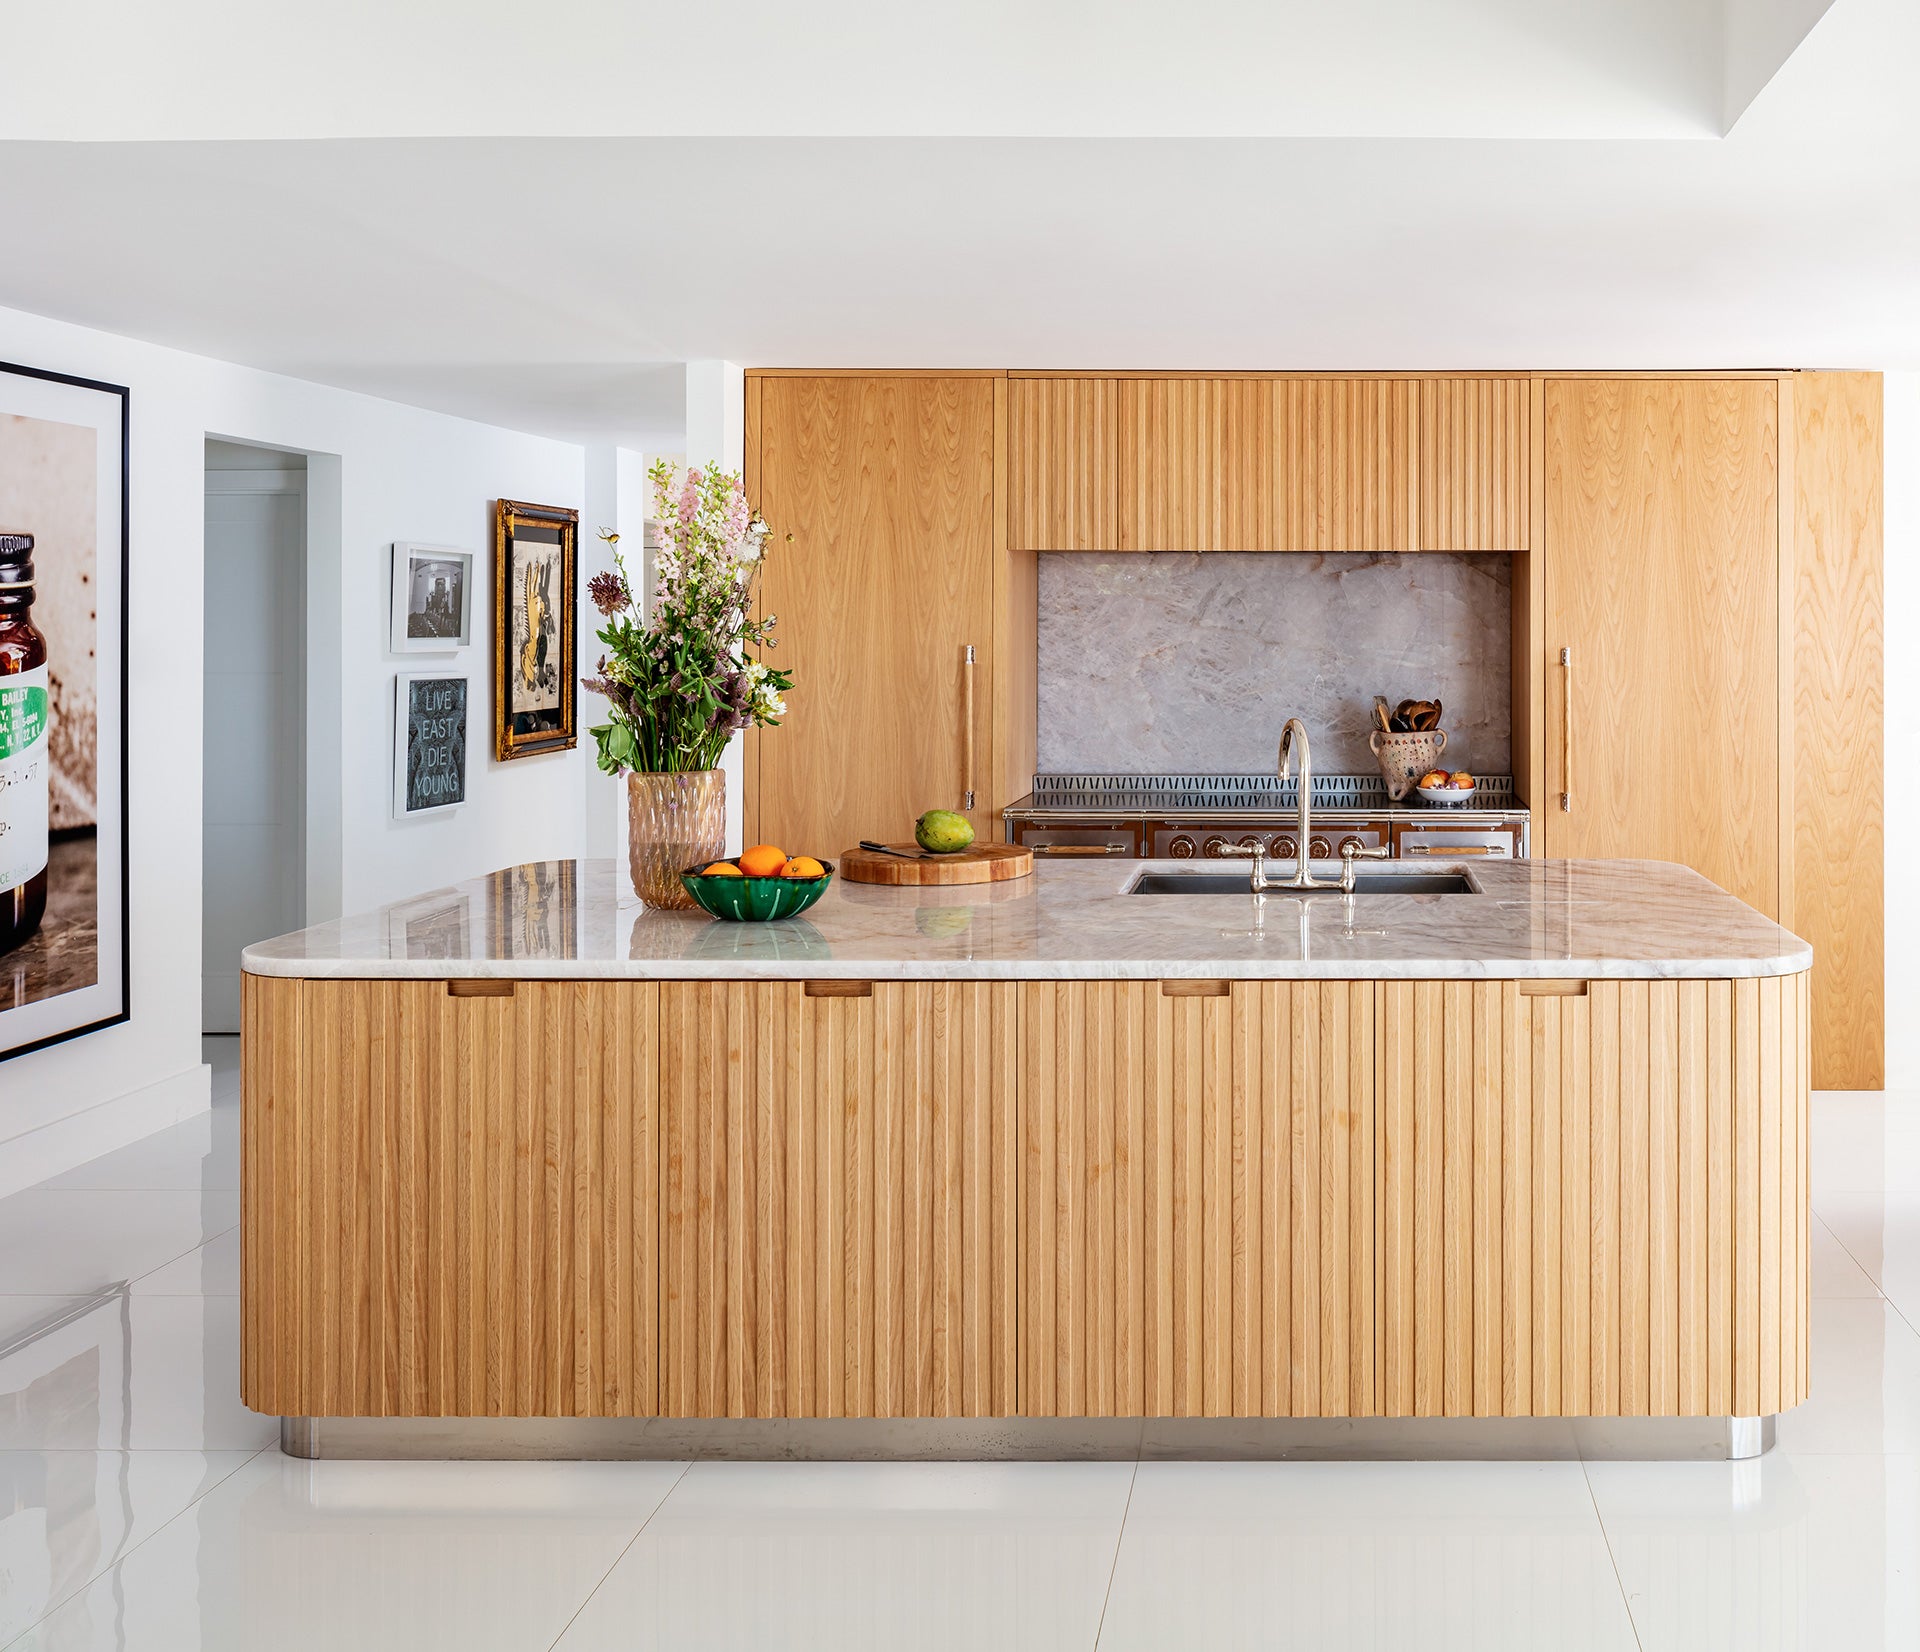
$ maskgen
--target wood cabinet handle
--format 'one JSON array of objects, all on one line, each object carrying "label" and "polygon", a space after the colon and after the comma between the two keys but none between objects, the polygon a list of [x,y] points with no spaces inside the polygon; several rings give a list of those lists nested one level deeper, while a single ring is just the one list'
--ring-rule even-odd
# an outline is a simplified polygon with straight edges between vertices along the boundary
[{"label": "wood cabinet handle", "polygon": [[969,644],[964,646],[963,665],[962,728],[963,810],[972,811],[975,807],[975,675],[976,653],[974,645]]},{"label": "wood cabinet handle", "polygon": [[1560,652],[1560,661],[1563,671],[1563,789],[1560,799],[1562,811],[1570,813],[1572,808],[1574,748],[1573,721],[1573,672],[1570,646],[1563,646]]},{"label": "wood cabinet handle", "polygon": [[869,980],[813,979],[804,983],[803,996],[813,998],[870,998],[873,994],[873,982]]},{"label": "wood cabinet handle", "polygon": [[509,998],[515,995],[516,983],[512,980],[477,978],[448,979],[446,986],[448,996],[464,998]]},{"label": "wood cabinet handle", "polygon": [[1205,998],[1230,996],[1230,982],[1220,979],[1166,979],[1161,981],[1161,994],[1166,997],[1190,997]]}]

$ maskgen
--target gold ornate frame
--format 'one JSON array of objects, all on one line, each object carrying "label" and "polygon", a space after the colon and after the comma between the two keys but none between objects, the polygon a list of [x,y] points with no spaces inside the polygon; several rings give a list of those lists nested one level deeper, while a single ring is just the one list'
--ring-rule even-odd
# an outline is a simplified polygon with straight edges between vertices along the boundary
[{"label": "gold ornate frame", "polygon": [[[577,744],[576,674],[577,590],[576,552],[578,511],[501,499],[496,502],[492,633],[494,756],[501,761],[547,752],[571,749]],[[559,642],[560,703],[557,727],[515,731],[510,708],[511,647],[508,626],[515,535],[520,528],[531,526],[555,529],[561,552],[561,587],[556,596],[556,626]]]}]

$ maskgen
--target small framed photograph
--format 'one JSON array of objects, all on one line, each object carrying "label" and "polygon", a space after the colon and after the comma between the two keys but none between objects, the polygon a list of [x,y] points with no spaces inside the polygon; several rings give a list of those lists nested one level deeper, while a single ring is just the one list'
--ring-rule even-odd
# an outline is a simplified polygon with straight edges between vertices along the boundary
[{"label": "small framed photograph", "polygon": [[577,511],[499,499],[496,506],[496,560],[493,617],[493,674],[495,757],[503,761],[544,752],[572,749],[576,743],[575,664]]},{"label": "small framed photograph", "polygon": [[394,817],[403,821],[446,811],[465,802],[468,708],[468,683],[465,677],[428,673],[401,673],[396,679]]},{"label": "small framed photograph", "polygon": [[392,577],[392,648],[394,652],[448,652],[469,644],[473,554],[462,550],[398,541],[393,546]]}]

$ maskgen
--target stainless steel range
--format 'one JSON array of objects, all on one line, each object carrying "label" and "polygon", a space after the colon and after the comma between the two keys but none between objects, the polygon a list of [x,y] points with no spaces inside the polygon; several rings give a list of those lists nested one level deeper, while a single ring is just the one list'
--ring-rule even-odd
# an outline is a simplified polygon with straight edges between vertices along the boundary
[{"label": "stainless steel range", "polygon": [[[1004,809],[1007,839],[1031,847],[1036,855],[1190,859],[1219,857],[1258,844],[1275,859],[1298,857],[1297,783],[1263,775],[1043,775],[1036,775],[1033,793]],[[1390,801],[1378,776],[1335,775],[1312,778],[1310,859],[1336,860],[1348,840],[1366,849],[1386,848],[1394,858],[1484,856],[1521,859],[1529,853],[1529,815],[1508,777],[1480,777],[1473,799],[1462,805],[1431,805],[1413,794],[1398,804]]]}]

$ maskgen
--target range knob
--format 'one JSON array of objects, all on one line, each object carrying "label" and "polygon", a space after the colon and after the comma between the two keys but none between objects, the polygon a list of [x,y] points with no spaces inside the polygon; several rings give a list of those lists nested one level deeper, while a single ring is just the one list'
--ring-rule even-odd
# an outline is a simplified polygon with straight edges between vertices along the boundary
[{"label": "range knob", "polygon": [[1315,836],[1311,841],[1309,854],[1313,858],[1325,859],[1331,857],[1332,852],[1329,842],[1326,838]]},{"label": "range knob", "polygon": [[1270,852],[1277,858],[1290,859],[1295,857],[1297,853],[1297,841],[1290,837],[1281,837],[1273,840]]},{"label": "range knob", "polygon": [[1196,853],[1195,840],[1189,835],[1182,833],[1173,837],[1168,845],[1168,853],[1171,858],[1185,859],[1194,857]]},{"label": "range knob", "polygon": [[1228,845],[1227,839],[1217,835],[1210,835],[1204,840],[1203,853],[1207,858],[1221,858]]},{"label": "range knob", "polygon": [[1342,839],[1340,845],[1340,853],[1344,856],[1350,846],[1355,850],[1360,850],[1368,847],[1364,840],[1357,836],[1350,834]]}]

